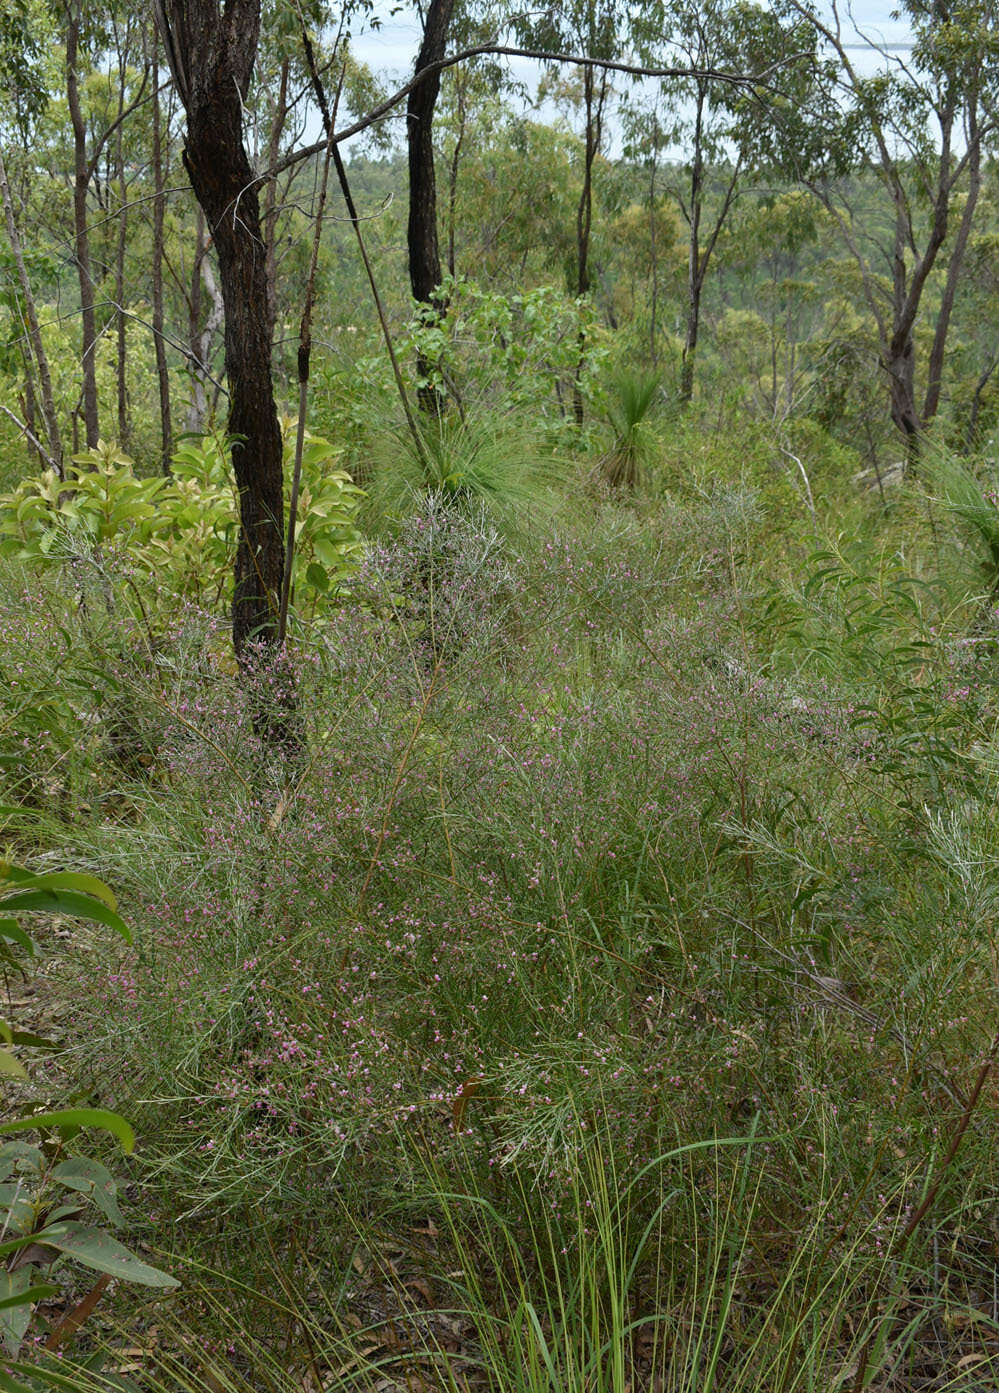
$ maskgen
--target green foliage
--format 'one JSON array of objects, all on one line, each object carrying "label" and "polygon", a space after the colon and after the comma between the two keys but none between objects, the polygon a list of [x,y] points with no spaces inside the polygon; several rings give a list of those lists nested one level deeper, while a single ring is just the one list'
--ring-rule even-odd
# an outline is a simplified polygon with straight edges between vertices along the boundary
[{"label": "green foliage", "polygon": [[[0,497],[0,554],[31,564],[63,561],[111,547],[120,550],[139,579],[156,586],[159,603],[172,604],[178,595],[204,601],[227,592],[238,538],[237,514],[226,443],[214,435],[181,442],[174,457],[172,477],[138,478],[131,459],[113,442],[75,456],[61,481],[52,470],[24,480],[13,492]],[[363,495],[343,470],[334,467],[340,455],[324,440],[307,434],[296,538],[296,586],[302,601],[330,591],[354,569],[363,543],[354,521]],[[294,422],[285,424],[286,466],[294,447]]]},{"label": "green foliage", "polygon": [[[575,300],[551,285],[506,294],[472,279],[445,280],[443,290],[449,304],[445,319],[423,311],[411,320],[395,347],[403,365],[421,360],[433,366],[426,383],[457,399],[463,415],[480,420],[494,411],[499,419],[514,413],[557,446],[574,439],[574,430],[564,410],[580,360],[580,336],[585,340],[582,384],[587,393],[598,381],[610,349],[594,306],[587,300]],[[390,366],[383,351],[360,357],[329,391],[335,403],[330,433],[336,438],[361,430],[383,429],[385,413],[395,409]],[[365,382],[365,394],[360,399],[355,388],[358,377]],[[363,445],[357,450],[359,465],[363,467]]]},{"label": "green foliage", "polygon": [[[364,495],[345,470],[331,467],[342,455],[325,440],[306,432],[302,461],[302,472],[295,532],[295,566],[293,577],[298,604],[310,597],[314,603],[317,593],[334,593],[343,579],[354,573],[363,551],[363,538],[355,523]],[[290,420],[284,424],[286,479],[290,479],[293,460],[296,421]]]},{"label": "green foliage", "polygon": [[983,543],[987,553],[988,584],[992,592],[999,586],[999,495],[994,470],[989,471],[990,477],[981,482],[972,470],[953,455],[938,450],[929,453],[923,464],[923,471],[927,482],[948,511],[963,522]]},{"label": "green foliage", "polygon": [[22,138],[26,139],[34,119],[44,110],[50,96],[45,89],[42,60],[43,44],[51,25],[51,18],[44,6],[25,0],[8,0],[0,14],[0,89],[13,108],[13,115]]},{"label": "green foliage", "polygon": [[[170,1243],[187,1249],[194,1292],[162,1318],[140,1377],[151,1387],[285,1390],[291,1383],[408,1378],[455,1390],[462,1376],[449,1333],[459,1323],[462,1354],[503,1391],[661,1386],[675,1393],[826,1389],[861,1357],[916,1384],[943,1328],[957,1330],[948,1360],[973,1352],[967,1324],[989,1258],[979,1254],[975,1213],[992,1216],[996,1167],[987,1127],[970,1126],[928,1223],[946,1279],[928,1294],[922,1238],[900,1242],[905,1225],[942,1165],[996,1008],[992,922],[999,892],[995,852],[994,621],[938,562],[961,547],[960,519],[922,522],[926,500],[906,490],[908,548],[890,544],[895,520],[850,484],[857,460],[814,424],[721,423],[697,410],[657,423],[661,449],[631,497],[561,482],[562,505],[540,525],[500,537],[480,507],[486,446],[498,476],[526,451],[496,425],[482,442],[452,414],[442,424],[437,491],[415,470],[411,512],[370,546],[351,585],[358,603],[332,607],[297,670],[306,754],[286,780],[255,760],[244,686],[198,632],[167,634],[155,673],[171,683],[155,744],[161,780],[93,774],[119,790],[72,838],[136,903],[142,946],[109,971],[96,953],[76,966],[83,1062],[122,1082],[116,1096],[147,1139],[150,1211],[188,1219]],[[119,1294],[113,1310],[130,1349],[148,1317]],[[813,518],[782,442],[814,480]],[[62,677],[94,683],[70,644]],[[621,421],[647,422],[639,391]],[[901,1316],[915,1306],[923,1323],[905,1336]],[[816,542],[833,521],[850,540]]]},{"label": "green foliage", "polygon": [[[138,933],[114,961],[84,933],[46,963],[45,1002],[73,1010],[71,1046],[25,1078],[44,1041],[10,1026],[0,1031],[0,1081],[15,1101],[0,1131],[0,1246],[0,1320],[6,1363],[44,1337],[42,1295],[59,1285],[71,1310],[94,1279],[126,1277],[78,1349],[43,1370],[68,1393],[140,1385],[151,1393],[489,1387],[492,1393],[803,1393],[857,1387],[993,1387],[998,1363],[992,1291],[999,1168],[986,1109],[966,1108],[997,1019],[997,699],[999,533],[990,462],[928,458],[917,480],[872,495],[853,476],[894,456],[877,323],[929,225],[934,112],[993,78],[992,10],[961,1],[946,25],[913,3],[917,50],[842,94],[799,7],[712,3],[570,8],[535,32],[759,77],[752,86],[678,77],[635,122],[624,159],[596,157],[590,295],[579,303],[561,289],[577,254],[581,141],[511,110],[490,68],[445,72],[435,130],[446,315],[412,314],[403,261],[405,158],[351,163],[363,232],[409,391],[439,387],[448,409],[409,440],[349,226],[332,203],[321,233],[310,422],[296,535],[295,610],[279,670],[296,688],[303,744],[293,764],[262,753],[252,714],[260,693],[224,644],[238,521],[220,394],[180,403],[192,352],[221,379],[214,264],[187,196],[151,202],[149,122],[127,118],[102,147],[88,199],[104,430],[122,386],[122,442],[81,452],[65,480],[35,476],[16,421],[1,417],[0,766],[24,861],[28,803],[50,819],[47,836],[124,888]],[[78,435],[79,329],[68,180],[71,138],[50,11],[27,0],[0,27],[8,134],[40,72],[31,146],[11,139],[9,166],[65,440]],[[996,205],[986,179],[957,296],[943,382],[940,437],[970,447],[995,417]],[[8,879],[0,892],[0,971],[11,979],[69,916],[121,932],[116,907],[91,883]],[[139,86],[135,15],[91,9],[79,67],[87,137],[93,148]],[[290,401],[313,160],[266,211],[275,272],[275,389]],[[169,1279],[118,1245],[124,1202],[110,1157],[132,1129],[93,1100],[124,1110],[144,1138],[143,1231],[192,1275],[183,1299],[149,1312],[141,1297]],[[160,455],[149,280],[152,207],[165,216],[164,337],[177,437],[171,478],[145,478]],[[278,8],[247,99],[263,130],[303,83],[298,17]],[[10,257],[0,246],[0,406],[38,426]],[[687,305],[689,219],[711,253],[697,354],[700,399],[672,413]],[[948,234],[913,331],[916,364],[926,357],[969,182],[959,147]],[[346,61],[340,117],[379,100],[369,73]],[[885,124],[904,200],[882,199],[873,122]],[[578,73],[548,83],[572,121],[583,113],[587,80]],[[912,217],[905,268],[890,264],[897,207]],[[161,126],[168,188],[179,165],[179,126]],[[766,195],[729,189],[734,157]],[[587,427],[572,419],[581,344]],[[321,63],[333,55],[309,0]],[[703,204],[691,205],[697,134]],[[805,164],[828,209],[795,181]],[[111,285],[122,245],[126,294]]]},{"label": "green foliage", "polygon": [[[0,1137],[21,1133],[39,1134],[40,1145],[17,1140],[0,1144],[0,1339],[9,1360],[18,1360],[37,1303],[57,1295],[61,1288],[45,1279],[63,1257],[99,1273],[157,1288],[175,1287],[178,1281],[139,1259],[98,1224],[79,1222],[89,1208],[97,1211],[102,1221],[118,1227],[124,1223],[117,1202],[118,1183],[99,1160],[69,1149],[84,1128],[108,1131],[128,1153],[134,1149],[134,1131],[122,1117],[106,1110],[82,1106],[42,1111],[28,1103],[21,1117],[0,1123]],[[108,887],[91,875],[74,872],[34,873],[5,861],[0,863],[0,966],[10,971],[36,950],[17,920],[24,913],[66,916],[103,924],[131,943],[131,933],[117,911],[115,899]],[[15,1049],[53,1048],[50,1043],[0,1022],[0,1035],[7,1047],[0,1050],[0,1075],[27,1083],[29,1075]]]}]

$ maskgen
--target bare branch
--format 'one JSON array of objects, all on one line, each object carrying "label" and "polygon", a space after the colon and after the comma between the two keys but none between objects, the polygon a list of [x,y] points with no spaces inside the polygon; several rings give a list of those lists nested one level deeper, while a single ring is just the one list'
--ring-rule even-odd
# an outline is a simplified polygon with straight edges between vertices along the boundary
[{"label": "bare branch", "polygon": [[62,473],[60,465],[48,452],[28,426],[7,407],[0,403],[0,411],[10,419],[21,433],[27,438],[36,451],[60,477]]},{"label": "bare branch", "polygon": [[[486,55],[517,57],[544,63],[572,64],[636,77],[714,81],[737,87],[752,87],[777,92],[769,80],[774,74],[804,55],[796,54],[771,65],[760,73],[751,75],[739,74],[717,69],[680,67],[658,68],[606,59],[494,44],[471,47],[425,67],[412,79],[359,120],[333,135],[335,145],[364,132],[404,101],[412,90],[429,76],[476,57]],[[294,165],[323,152],[327,144],[324,139],[289,154],[259,177],[272,178]]]}]

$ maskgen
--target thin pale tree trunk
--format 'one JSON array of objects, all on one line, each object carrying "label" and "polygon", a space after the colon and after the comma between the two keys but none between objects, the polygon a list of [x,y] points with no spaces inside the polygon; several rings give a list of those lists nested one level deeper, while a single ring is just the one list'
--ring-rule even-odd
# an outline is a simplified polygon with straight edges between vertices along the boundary
[{"label": "thin pale tree trunk", "polygon": [[650,167],[649,202],[650,268],[651,274],[650,329],[650,356],[653,369],[658,365],[658,348],[657,325],[659,291],[658,256],[658,231],[655,204],[657,161],[654,152]]},{"label": "thin pale tree trunk", "polygon": [[161,469],[164,474],[170,474],[173,442],[170,380],[164,333],[165,324],[163,272],[164,254],[166,166],[163,145],[163,120],[160,100],[157,33],[154,26],[152,39],[153,95],[152,126],[152,158],[154,190],[152,264],[152,320],[160,416],[161,452]]},{"label": "thin pale tree trunk", "polygon": [[[199,207],[196,220],[194,257],[188,302],[189,314],[189,349],[192,369],[190,406],[187,415],[186,428],[189,433],[202,434],[206,428],[210,412],[208,366],[212,351],[212,343],[224,321],[224,305],[212,265],[203,212]],[[205,291],[210,302],[206,316],[204,312]]]},{"label": "thin pale tree trunk", "polygon": [[[264,187],[264,203],[262,219],[265,243],[265,259],[270,290],[271,322],[271,332],[273,336],[277,304],[276,297],[277,270],[276,257],[276,226],[278,211],[278,185],[276,179],[268,179]],[[272,169],[277,163],[281,139],[287,116],[287,99],[290,63],[286,57],[281,63],[278,94],[269,136],[267,156],[267,167]]]},{"label": "thin pale tree trunk", "polygon": [[118,439],[123,447],[128,448],[131,431],[130,427],[127,376],[127,316],[125,310],[126,285],[125,278],[125,265],[128,223],[128,189],[125,168],[122,129],[119,125],[116,144],[116,154],[118,169],[118,187],[120,203],[115,261],[115,297],[117,306],[116,329],[117,419]]},{"label": "thin pale tree trunk", "polygon": [[63,447],[54,401],[50,369],[42,338],[35,302],[25,262],[5,163],[0,149],[0,196],[2,200],[7,234],[17,270],[22,300],[21,310],[24,317],[28,338],[38,375],[42,415],[44,420],[49,464],[61,478],[63,474]]},{"label": "thin pale tree trunk", "polygon": [[458,69],[455,76],[458,117],[458,130],[449,166],[448,195],[448,249],[447,256],[449,273],[453,279],[456,274],[456,235],[458,178],[462,151],[465,137],[467,117],[464,76],[462,70]]}]

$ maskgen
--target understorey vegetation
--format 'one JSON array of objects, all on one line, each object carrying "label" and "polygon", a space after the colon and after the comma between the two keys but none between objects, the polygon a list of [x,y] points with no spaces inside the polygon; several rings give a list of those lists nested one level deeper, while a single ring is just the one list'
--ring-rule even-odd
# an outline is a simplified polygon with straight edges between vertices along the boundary
[{"label": "understorey vegetation", "polygon": [[[0,1391],[23,1393],[981,1393],[999,1386],[999,821],[999,479],[995,374],[994,21],[978,7],[903,5],[906,49],[866,53],[808,3],[579,6],[528,19],[441,0],[423,7],[415,86],[390,85],[317,7],[164,0],[154,14],[24,3],[0,18],[0,1144]],[[536,55],[536,88],[519,88],[497,48]]]},{"label": "understorey vegetation", "polygon": [[[66,1048],[45,1071],[54,1104],[85,1079],[96,1103],[130,1119],[139,1139],[123,1189],[132,1240],[181,1286],[152,1307],[122,1285],[79,1333],[76,1354],[104,1361],[73,1385],[97,1387],[121,1369],[140,1387],[287,1388],[316,1377],[324,1387],[651,1388],[970,1387],[995,1360],[994,923],[997,881],[993,680],[999,619],[990,593],[991,557],[961,503],[902,485],[888,508],[838,474],[839,455],[810,435],[812,513],[797,473],[759,431],[701,428],[706,469],[692,479],[689,427],[665,423],[651,439],[643,491],[624,500],[608,492],[596,460],[573,459],[530,515],[438,489],[359,553],[334,594],[309,606],[279,660],[258,666],[254,691],[235,667],[218,610],[179,589],[169,606],[144,565],[83,541],[52,512],[59,548],[4,569],[5,836],[10,845],[114,884],[132,943],[76,931],[50,956],[18,1024],[27,1030],[40,1001],[58,1004]],[[260,737],[255,714],[293,680],[301,734],[291,762]]]}]

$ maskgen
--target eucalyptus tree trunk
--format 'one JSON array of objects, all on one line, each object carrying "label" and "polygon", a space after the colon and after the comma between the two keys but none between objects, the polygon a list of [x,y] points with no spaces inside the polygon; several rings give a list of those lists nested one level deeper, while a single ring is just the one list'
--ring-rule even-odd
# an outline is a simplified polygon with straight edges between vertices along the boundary
[{"label": "eucalyptus tree trunk", "polygon": [[173,443],[173,435],[169,368],[166,354],[163,273],[165,245],[165,202],[166,168],[163,147],[163,117],[160,99],[157,36],[154,28],[152,57],[153,79],[152,145],[152,167],[154,190],[152,242],[152,322],[160,414],[161,450],[161,467],[164,474],[170,474]]},{"label": "eucalyptus tree trunk", "polygon": [[[127,330],[125,269],[128,223],[128,189],[124,155],[122,126],[118,125],[116,155],[120,208],[119,206],[114,278],[117,309],[116,322],[117,431],[119,443],[128,449],[130,432],[127,372]],[[122,77],[122,92],[125,81]]]},{"label": "eucalyptus tree trunk", "polygon": [[[191,434],[204,434],[210,414],[209,391],[211,380],[208,366],[211,360],[213,340],[224,324],[224,307],[213,267],[203,211],[199,206],[196,214],[194,249],[187,300],[189,357],[191,372],[191,393],[185,428]],[[205,312],[205,294],[210,302]]]},{"label": "eucalyptus tree trunk", "polygon": [[77,269],[81,306],[81,372],[83,413],[87,448],[96,447],[100,438],[96,369],[97,332],[88,222],[88,193],[92,172],[87,152],[87,131],[80,100],[78,65],[82,5],[79,0],[72,0],[67,11],[66,48],[65,53],[67,98],[73,136],[74,170],[73,189],[74,237],[74,258]]},{"label": "eucalyptus tree trunk", "polygon": [[[581,298],[589,293],[590,285],[589,255],[592,225],[592,194],[593,168],[602,141],[604,108],[608,87],[606,71],[602,71],[599,79],[595,79],[593,67],[587,66],[583,73],[585,122],[584,139],[584,169],[576,222],[577,258],[576,295]],[[582,391],[582,375],[585,362],[585,333],[581,329],[578,342],[579,354],[573,385],[573,413],[577,425],[581,425],[584,418],[584,403]]]},{"label": "eucalyptus tree trunk", "polygon": [[449,166],[448,191],[448,246],[447,257],[449,273],[453,279],[456,274],[456,232],[458,177],[467,124],[466,75],[459,67],[454,73],[455,90],[457,105],[458,127],[453,151]]},{"label": "eucalyptus tree trunk", "polygon": [[706,268],[702,266],[700,235],[704,193],[704,167],[703,132],[704,111],[707,95],[705,87],[699,83],[694,127],[689,196],[689,223],[686,330],[681,363],[680,400],[688,404],[692,400],[696,357],[699,333],[701,298]]},{"label": "eucalyptus tree trunk", "polygon": [[649,170],[649,241],[650,251],[650,314],[649,337],[650,357],[653,370],[658,366],[658,328],[657,324],[659,292],[659,283],[658,228],[656,214],[656,180],[658,167],[657,150],[654,145]]},{"label": "eucalyptus tree trunk", "polygon": [[981,141],[977,112],[973,106],[969,114],[968,172],[968,189],[960,221],[948,261],[947,270],[929,358],[927,388],[923,406],[923,420],[926,424],[936,415],[940,400],[947,338],[958,286],[965,259],[973,221],[982,186]]},{"label": "eucalyptus tree trunk", "polygon": [[[63,448],[54,399],[49,364],[43,342],[32,289],[27,271],[5,164],[0,149],[0,200],[3,206],[6,230],[17,271],[28,338],[38,375],[41,411],[44,420],[49,463],[61,478],[63,474]],[[26,393],[29,403],[33,395],[29,377],[26,384]]]},{"label": "eucalyptus tree trunk", "polygon": [[[266,268],[270,292],[271,332],[273,336],[276,308],[277,252],[276,227],[279,210],[277,179],[272,178],[267,181],[264,191],[264,206],[262,212],[262,224],[264,235]],[[281,63],[277,97],[267,147],[267,167],[272,168],[277,162],[282,136],[288,113],[288,88],[290,72],[290,61],[286,57]]]},{"label": "eucalyptus tree trunk", "polygon": [[892,266],[892,324],[882,348],[882,366],[888,380],[891,419],[903,437],[906,466],[915,469],[919,460],[922,436],[925,424],[917,403],[915,380],[915,329],[923,291],[948,231],[950,186],[946,166],[948,162],[950,126],[944,128],[944,146],[941,158],[941,176],[935,191],[932,218],[925,248],[909,270],[913,242],[909,206],[896,169],[891,170],[892,191],[895,204],[895,233]]},{"label": "eucalyptus tree trunk", "polygon": [[[433,115],[440,88],[440,74],[434,70],[415,83],[407,101],[407,129],[409,180],[409,211],[407,237],[410,282],[413,298],[438,317],[443,317],[447,307],[439,292],[442,276],[437,227],[437,204],[433,138]],[[455,0],[431,0],[426,13],[423,39],[415,65],[415,75],[418,79],[428,66],[443,59]],[[439,415],[443,407],[442,394],[427,381],[435,366],[421,356],[418,360],[418,372],[425,385],[420,387],[418,394],[421,407],[430,414]]]},{"label": "eucalyptus tree trunk", "polygon": [[[233,644],[244,672],[255,667],[256,644],[271,645],[278,641],[279,600],[284,564],[282,443],[271,374],[273,312],[266,262],[257,177],[250,166],[243,140],[242,113],[256,56],[260,27],[260,0],[228,0],[223,10],[216,0],[157,0],[157,16],[176,86],[188,117],[183,160],[215,246],[225,313],[225,366],[230,398],[228,433],[233,440],[232,457],[240,504],[240,530],[235,567]],[[271,727],[264,733],[278,741],[288,731]]]}]

